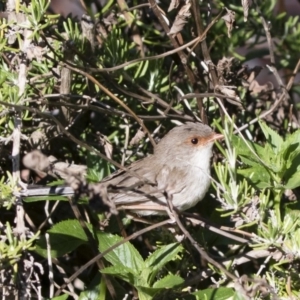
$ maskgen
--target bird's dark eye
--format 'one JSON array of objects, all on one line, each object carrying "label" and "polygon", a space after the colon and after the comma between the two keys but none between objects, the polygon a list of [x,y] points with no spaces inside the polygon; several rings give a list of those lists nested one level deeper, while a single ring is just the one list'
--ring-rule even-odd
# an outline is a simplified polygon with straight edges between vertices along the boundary
[{"label": "bird's dark eye", "polygon": [[192,144],[196,145],[197,143],[198,145],[198,138],[194,138],[192,139],[191,140]]}]

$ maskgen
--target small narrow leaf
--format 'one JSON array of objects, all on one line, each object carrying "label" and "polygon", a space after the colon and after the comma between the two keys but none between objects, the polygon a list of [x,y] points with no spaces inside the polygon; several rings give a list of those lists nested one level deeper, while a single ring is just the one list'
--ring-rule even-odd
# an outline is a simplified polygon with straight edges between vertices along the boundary
[{"label": "small narrow leaf", "polygon": [[154,283],[153,287],[156,288],[164,288],[162,289],[168,288],[172,288],[176,286],[180,285],[184,283],[184,279],[179,276],[173,275],[168,275],[166,276],[160,280]]},{"label": "small narrow leaf", "polygon": [[234,290],[230,288],[226,288],[223,287],[219,288],[215,288],[217,289],[211,288],[199,291],[193,293],[197,298],[197,299],[216,300],[227,300],[232,299],[232,298],[235,294]]}]

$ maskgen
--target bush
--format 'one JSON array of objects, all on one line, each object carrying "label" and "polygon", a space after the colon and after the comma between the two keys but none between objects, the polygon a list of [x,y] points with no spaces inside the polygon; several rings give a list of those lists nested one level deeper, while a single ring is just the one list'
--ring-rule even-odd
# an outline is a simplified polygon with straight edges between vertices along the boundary
[{"label": "bush", "polygon": [[[3,17],[0,26],[0,82],[0,147],[1,231],[0,253],[1,295],[9,297],[16,295],[21,298],[90,299],[127,299],[131,298],[148,299],[300,299],[298,260],[300,253],[300,233],[298,196],[300,155],[299,121],[298,112],[299,84],[294,82],[299,69],[300,28],[298,18],[290,16],[272,0],[258,2],[232,1],[226,7],[222,1],[174,1],[157,3],[153,0],[137,2],[108,1],[104,6],[85,0],[88,13],[79,19],[50,14],[47,0],[2,1]],[[129,218],[122,212],[115,216],[115,206],[108,201],[100,208],[91,207],[91,203],[99,205],[102,191],[96,183],[119,168],[146,156],[165,133],[180,123],[199,121],[209,124],[224,134],[224,141],[216,145],[211,187],[205,198],[187,213],[171,216],[175,224],[169,224],[167,217],[145,217],[145,223],[138,222],[137,217]],[[62,185],[63,179],[77,189],[74,198],[59,192],[55,195],[43,194],[44,186]],[[261,59],[262,65],[245,65],[252,59]],[[92,14],[94,4],[99,13]],[[31,190],[39,191],[34,197]]]}]

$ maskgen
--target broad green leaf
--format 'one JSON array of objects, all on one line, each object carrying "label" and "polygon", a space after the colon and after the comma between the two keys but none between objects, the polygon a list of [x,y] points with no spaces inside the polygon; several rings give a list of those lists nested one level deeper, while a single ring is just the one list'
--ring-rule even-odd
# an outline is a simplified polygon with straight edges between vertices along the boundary
[{"label": "broad green leaf", "polygon": [[286,158],[287,162],[287,165],[292,166],[299,166],[300,164],[300,149],[293,150],[291,146],[291,154]]},{"label": "broad green leaf", "polygon": [[283,148],[287,148],[292,146],[294,152],[295,151],[300,150],[300,130],[298,130],[293,133],[287,136],[287,137],[284,143]]},{"label": "broad green leaf", "polygon": [[174,259],[174,258],[179,252],[183,250],[183,248],[180,244],[176,243],[174,243],[161,247],[151,254],[148,257],[145,261],[145,263],[146,267],[150,267],[153,268],[153,271],[157,270],[161,270],[161,269],[165,264]]},{"label": "broad green leaf", "polygon": [[267,126],[265,122],[259,122],[260,125],[266,138],[268,144],[270,144],[273,150],[273,152],[277,154],[281,148],[283,141],[282,137],[278,136],[280,135],[272,129],[268,126]]},{"label": "broad green leaf", "polygon": [[281,155],[285,161],[286,169],[292,168],[300,165],[300,149],[296,149],[295,151],[293,145],[289,145],[291,146],[286,150],[284,154]]},{"label": "broad green leaf", "polygon": [[156,288],[172,288],[176,286],[180,285],[184,283],[184,279],[179,276],[173,275],[169,274],[171,275],[168,275],[158,281],[154,283],[153,287]]},{"label": "broad green leaf", "polygon": [[266,169],[262,166],[258,166],[249,168],[245,169],[242,169],[238,170],[238,174],[240,174],[246,178],[248,180],[255,186],[258,188],[267,188],[272,186],[271,183],[271,178],[269,174]]},{"label": "broad green leaf", "polygon": [[138,274],[136,274],[135,270],[133,270],[130,268],[126,267],[123,265],[116,265],[118,266],[113,266],[105,268],[101,270],[101,273],[113,275],[118,277],[132,284],[133,285],[137,282],[137,278]]},{"label": "broad green leaf", "polygon": [[289,202],[284,204],[284,207],[286,211],[286,213],[290,213],[292,212],[298,215],[299,215],[299,221],[300,219],[300,202],[298,201],[294,201],[296,202]]},{"label": "broad green leaf", "polygon": [[300,171],[296,171],[293,175],[288,178],[284,186],[287,189],[294,189],[300,186]]},{"label": "broad green leaf", "polygon": [[280,174],[284,172],[286,167],[286,162],[283,158],[283,157],[278,154],[275,156],[271,155],[268,157],[268,161],[267,166],[271,171],[279,175]]},{"label": "broad green leaf", "polygon": [[253,160],[248,158],[248,157],[241,156],[240,158],[243,163],[247,165],[255,168],[256,167],[261,166],[262,168],[262,165],[256,161]]},{"label": "broad green leaf", "polygon": [[[286,188],[291,189],[295,188],[299,186],[300,186],[300,154],[299,152],[296,156],[292,155],[290,157],[288,163],[289,168],[287,169],[283,175],[283,180],[285,183]],[[293,156],[293,158],[291,161],[291,157]]]},{"label": "broad green leaf", "polygon": [[[79,246],[88,242],[88,239],[85,233],[78,220],[67,220],[56,224],[48,231],[51,249],[51,257],[60,257],[69,252],[73,251]],[[37,241],[36,247],[35,251],[43,257],[47,257],[47,249],[45,236],[42,236],[40,240]],[[91,225],[85,224],[89,227]]]},{"label": "broad green leaf", "polygon": [[[134,246],[131,243],[127,242],[110,251],[106,256],[105,254],[105,259],[107,259],[112,265],[117,266],[122,266],[130,268],[136,273],[140,272],[144,267],[144,260]],[[100,232],[97,234],[99,243],[99,250],[102,252],[111,247],[124,239],[116,235]]]},{"label": "broad green leaf", "polygon": [[299,165],[300,161],[300,130],[297,130],[296,132],[288,136],[284,143],[283,143],[280,153],[279,151],[279,156],[283,158],[285,162],[285,168],[288,169],[292,167],[296,164]]},{"label": "broad green leaf", "polygon": [[[254,161],[261,163],[259,159],[257,158],[264,160],[264,158],[266,154],[266,149],[263,147],[253,142],[249,141],[247,141],[247,145],[240,137],[233,135],[232,138],[232,142],[234,146],[236,152],[238,156],[246,157]],[[252,151],[248,148],[251,147]]]},{"label": "broad green leaf", "polygon": [[183,248],[180,244],[176,243],[174,243],[161,247],[151,254],[148,257],[145,261],[145,265],[146,267],[141,275],[143,276],[144,280],[146,279],[150,284],[153,282],[156,275],[158,271],[160,271],[164,266],[166,264],[170,261],[174,259],[179,252],[183,250]]},{"label": "broad green leaf", "polygon": [[152,281],[155,276],[157,272],[154,271],[152,267],[148,268],[146,267],[140,272],[138,280],[138,285],[143,286],[152,286]]},{"label": "broad green leaf", "polygon": [[160,288],[147,287],[141,286],[136,286],[139,295],[138,299],[153,299],[153,297],[161,291],[164,289]]},{"label": "broad green leaf", "polygon": [[221,287],[222,288],[211,288],[195,292],[192,294],[194,295],[200,300],[223,300],[232,299],[235,293],[233,289]]}]

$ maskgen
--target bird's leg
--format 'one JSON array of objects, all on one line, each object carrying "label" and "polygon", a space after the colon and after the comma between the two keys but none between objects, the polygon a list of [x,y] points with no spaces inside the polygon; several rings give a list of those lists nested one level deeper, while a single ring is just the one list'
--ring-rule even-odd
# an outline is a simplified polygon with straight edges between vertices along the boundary
[{"label": "bird's leg", "polygon": [[168,193],[165,189],[164,193],[163,193],[166,199],[167,204],[166,209],[166,211],[169,217],[170,217],[170,222],[168,222],[172,224],[177,222],[176,221],[176,220],[173,213],[174,208],[173,205],[172,201],[173,197],[174,196],[170,193]]}]

